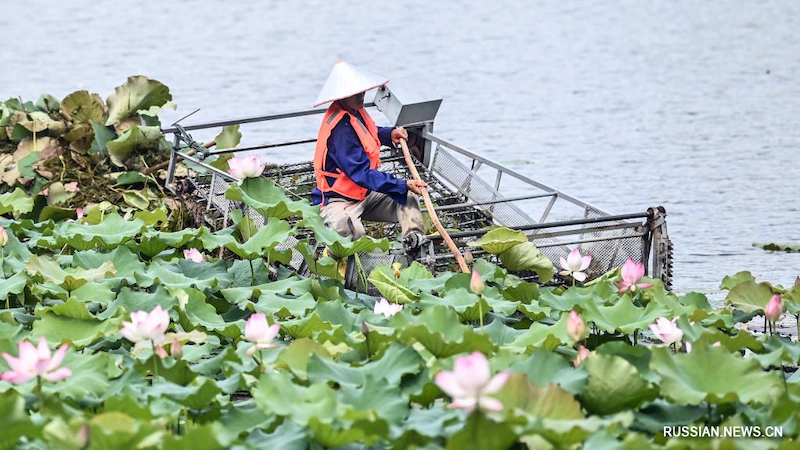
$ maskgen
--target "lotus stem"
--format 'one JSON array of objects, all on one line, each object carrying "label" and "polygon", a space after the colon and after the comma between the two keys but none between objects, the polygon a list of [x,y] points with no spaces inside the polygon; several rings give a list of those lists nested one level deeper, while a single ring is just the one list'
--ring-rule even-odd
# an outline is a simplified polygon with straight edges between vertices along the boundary
[{"label": "lotus stem", "polygon": [[38,410],[41,411],[43,406],[44,400],[45,398],[42,392],[42,377],[37,375],[36,380],[36,386],[34,390],[38,404]]},{"label": "lotus stem", "polygon": [[635,347],[638,343],[638,330],[634,330],[633,335],[633,344]]},{"label": "lotus stem", "polygon": [[154,385],[158,376],[158,372],[156,356],[155,351],[155,347],[154,345],[153,352],[153,353],[151,357],[153,359],[153,363],[154,371],[151,386]]},{"label": "lotus stem", "polygon": [[480,328],[482,335],[483,333],[484,319],[483,315],[482,304],[482,296],[479,296],[479,312]]},{"label": "lotus stem", "polygon": [[795,316],[796,318],[796,329],[797,333],[796,337],[798,342],[800,342],[800,313],[799,313]]}]

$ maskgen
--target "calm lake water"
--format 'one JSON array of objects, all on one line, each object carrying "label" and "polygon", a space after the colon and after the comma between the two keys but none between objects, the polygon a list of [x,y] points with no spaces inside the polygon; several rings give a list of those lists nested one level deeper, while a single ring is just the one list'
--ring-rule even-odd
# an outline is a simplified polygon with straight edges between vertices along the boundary
[{"label": "calm lake water", "polygon": [[[437,132],[458,144],[613,213],[637,212],[659,204],[667,208],[670,235],[675,243],[675,288],[681,292],[697,289],[719,300],[718,285],[724,275],[750,269],[759,278],[788,285],[800,274],[800,254],[770,253],[750,246],[755,241],[777,242],[800,241],[800,158],[800,3],[796,0],[728,2],[604,0],[598,1],[393,2],[379,5],[362,2],[188,1],[118,3],[82,0],[66,2],[31,0],[4,4],[4,45],[0,47],[0,97],[19,96],[33,100],[44,91],[61,98],[74,90],[87,89],[107,97],[128,75],[143,74],[168,84],[180,108],[162,117],[167,123],[201,107],[189,122],[305,108],[312,104],[332,65],[341,58],[391,78],[422,74],[444,98],[437,120]],[[245,141],[252,144],[290,137],[315,137],[318,121],[243,128]],[[273,152],[271,160],[285,162],[311,159],[311,152]]]}]

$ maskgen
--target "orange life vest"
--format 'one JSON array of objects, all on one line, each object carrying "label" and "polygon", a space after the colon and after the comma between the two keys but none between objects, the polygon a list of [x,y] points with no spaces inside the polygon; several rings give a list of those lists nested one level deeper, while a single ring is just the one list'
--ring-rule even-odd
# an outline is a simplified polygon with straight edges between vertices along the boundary
[{"label": "orange life vest", "polygon": [[[364,124],[354,115],[347,112],[335,101],[328,109],[323,119],[317,138],[314,162],[314,169],[318,188],[322,194],[324,203],[324,197],[327,192],[336,192],[346,197],[360,201],[366,197],[367,189],[360,186],[353,181],[338,168],[333,172],[329,172],[324,169],[328,153],[328,140],[332,131],[342,118],[348,116],[352,127],[355,131],[370,161],[370,169],[377,169],[380,165],[380,149],[381,145],[378,136],[378,130],[374,122],[363,107],[358,111],[365,122]],[[333,178],[335,182],[329,183],[327,177]]]}]

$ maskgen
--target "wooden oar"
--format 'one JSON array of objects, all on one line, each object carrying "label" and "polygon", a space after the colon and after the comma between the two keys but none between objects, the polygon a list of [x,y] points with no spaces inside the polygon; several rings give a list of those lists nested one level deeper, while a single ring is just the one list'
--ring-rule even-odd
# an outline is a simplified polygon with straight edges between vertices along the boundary
[{"label": "wooden oar", "polygon": [[[442,237],[455,257],[462,272],[467,273],[471,272],[465,261],[460,251],[441,223],[435,211],[434,206],[426,187],[420,189],[431,219],[439,233]],[[401,146],[407,165],[415,180],[421,180],[410,153],[405,139],[400,139]]]}]

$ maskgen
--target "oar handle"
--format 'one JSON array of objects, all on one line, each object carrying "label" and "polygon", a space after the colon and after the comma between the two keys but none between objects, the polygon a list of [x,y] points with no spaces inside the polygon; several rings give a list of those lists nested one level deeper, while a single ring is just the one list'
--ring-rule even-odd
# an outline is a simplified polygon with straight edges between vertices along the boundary
[{"label": "oar handle", "polygon": [[[441,223],[436,212],[432,201],[426,187],[422,187],[421,191],[428,213],[437,230],[455,257],[462,272],[467,273],[471,272],[465,261],[460,251]],[[421,181],[419,174],[413,161],[405,139],[400,138],[400,142],[406,163],[414,179]]]}]

